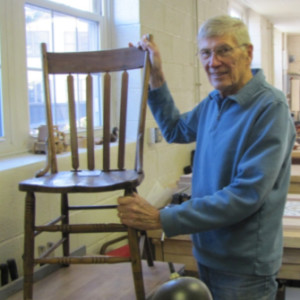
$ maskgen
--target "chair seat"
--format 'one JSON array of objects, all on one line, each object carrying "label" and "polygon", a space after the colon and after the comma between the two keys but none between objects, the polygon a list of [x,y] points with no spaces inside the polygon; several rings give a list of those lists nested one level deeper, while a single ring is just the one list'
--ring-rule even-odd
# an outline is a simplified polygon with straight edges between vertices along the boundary
[{"label": "chair seat", "polygon": [[115,190],[133,186],[133,187],[138,186],[143,179],[144,175],[143,173],[139,173],[134,170],[117,170],[106,172],[99,170],[95,170],[91,171],[87,170],[81,170],[76,172],[70,171],[59,172],[54,174],[48,174],[41,177],[36,177],[25,180],[19,183],[19,190],[22,191],[56,193],[68,193],[91,192],[98,192]]}]

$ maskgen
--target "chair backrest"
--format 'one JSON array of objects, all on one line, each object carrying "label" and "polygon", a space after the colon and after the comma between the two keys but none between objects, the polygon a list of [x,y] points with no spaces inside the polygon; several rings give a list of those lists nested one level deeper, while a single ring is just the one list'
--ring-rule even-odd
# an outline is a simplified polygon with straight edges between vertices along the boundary
[{"label": "chair backrest", "polygon": [[138,173],[143,172],[143,150],[146,108],[150,65],[147,52],[133,47],[119,49],[99,51],[63,53],[57,53],[47,52],[46,46],[43,42],[42,47],[44,84],[48,131],[49,135],[48,140],[48,165],[36,176],[42,176],[50,169],[51,173],[56,173],[58,169],[56,156],[55,141],[53,128],[52,109],[49,74],[67,74],[68,103],[69,115],[70,141],[72,168],[75,171],[79,170],[78,136],[75,103],[74,78],[74,74],[86,74],[86,126],[87,166],[88,170],[95,170],[95,147],[93,112],[93,83],[92,74],[97,73],[103,73],[103,96],[102,100],[103,106],[102,110],[103,114],[103,171],[109,171],[111,167],[110,159],[111,115],[111,72],[121,71],[121,77],[120,106],[119,111],[118,158],[117,169],[123,170],[125,166],[126,124],[129,74],[127,70],[139,69],[143,70],[141,90],[141,98],[135,100],[140,106],[137,134],[135,162],[134,168]]}]

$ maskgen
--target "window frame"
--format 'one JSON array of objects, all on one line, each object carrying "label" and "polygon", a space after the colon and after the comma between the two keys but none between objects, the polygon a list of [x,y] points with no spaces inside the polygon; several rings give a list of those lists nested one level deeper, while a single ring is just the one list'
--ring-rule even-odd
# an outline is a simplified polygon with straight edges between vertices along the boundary
[{"label": "window frame", "polygon": [[[101,50],[107,48],[107,20],[106,13],[110,4],[108,0],[94,1],[97,14],[79,10],[57,3],[46,0],[1,0],[0,5],[0,41],[2,65],[2,100],[4,137],[0,137],[0,157],[9,156],[26,153],[32,149],[33,138],[30,134],[29,111],[29,105],[27,81],[26,33],[25,22],[25,5],[28,4],[56,10],[63,13],[90,20],[99,22],[99,31],[100,35],[99,40]],[[100,2],[102,3],[100,8]]]}]

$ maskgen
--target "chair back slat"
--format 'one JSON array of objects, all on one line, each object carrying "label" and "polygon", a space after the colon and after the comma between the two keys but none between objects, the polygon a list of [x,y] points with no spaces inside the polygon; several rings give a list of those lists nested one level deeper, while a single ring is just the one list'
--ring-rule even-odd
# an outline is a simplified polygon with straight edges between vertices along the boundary
[{"label": "chair back slat", "polygon": [[66,53],[54,53],[48,52],[47,57],[49,68],[48,72],[51,74],[86,73],[110,72],[142,68],[144,65],[144,60],[145,52],[136,48],[131,48],[127,48],[110,50],[98,51]]},{"label": "chair back slat", "polygon": [[88,169],[90,170],[94,170],[95,166],[94,143],[94,132],[93,105],[93,86],[92,77],[89,73],[86,78],[86,112],[87,134],[87,159]]},{"label": "chair back slat", "polygon": [[77,131],[76,120],[75,96],[74,93],[74,78],[72,75],[68,75],[67,77],[68,93],[68,99],[69,115],[70,135],[71,153],[72,163],[72,167],[75,171],[78,170],[79,166],[78,147]]},{"label": "chair back slat", "polygon": [[110,115],[111,93],[111,77],[109,73],[105,73],[104,78],[104,85],[103,106],[103,170],[105,171],[109,171],[110,167]]},{"label": "chair back slat", "polygon": [[121,89],[120,110],[119,131],[119,139],[118,160],[118,169],[121,169],[120,170],[124,169],[125,161],[125,146],[126,140],[125,142],[126,130],[126,120],[127,112],[128,92],[128,72],[124,71],[122,74],[122,85]]}]

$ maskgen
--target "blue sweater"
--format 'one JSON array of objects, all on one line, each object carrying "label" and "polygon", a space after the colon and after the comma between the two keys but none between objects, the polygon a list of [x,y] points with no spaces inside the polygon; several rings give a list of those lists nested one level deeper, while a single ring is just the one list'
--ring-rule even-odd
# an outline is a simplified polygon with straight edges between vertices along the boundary
[{"label": "blue sweater", "polygon": [[254,69],[252,79],[236,94],[221,100],[217,90],[212,92],[190,112],[180,114],[173,101],[166,83],[160,88],[150,91],[148,103],[165,139],[170,143],[188,143],[196,141],[196,149],[194,157],[191,200],[170,208],[161,210],[160,216],[163,229],[168,237],[181,234],[192,234],[194,256],[197,261],[209,267],[225,271],[232,271],[242,274],[268,275],[275,274],[281,266],[282,246],[282,219],[289,182],[290,174],[291,152],[295,138],[295,129],[286,100],[283,94],[266,82],[262,70]]}]

